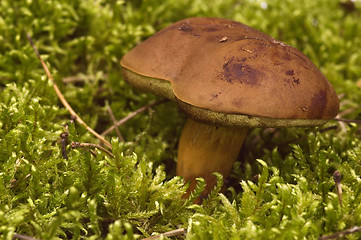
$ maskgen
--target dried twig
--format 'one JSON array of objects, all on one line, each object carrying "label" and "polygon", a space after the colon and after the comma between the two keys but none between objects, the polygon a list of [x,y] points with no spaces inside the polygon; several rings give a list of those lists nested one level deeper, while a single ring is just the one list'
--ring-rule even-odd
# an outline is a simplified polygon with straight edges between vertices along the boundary
[{"label": "dried twig", "polygon": [[324,240],[337,239],[345,236],[351,234],[361,231],[361,227],[359,226],[355,226],[351,228],[343,231],[337,232],[333,234],[329,235],[324,235],[318,238],[318,240]]},{"label": "dried twig", "polygon": [[[88,79],[93,80],[97,77],[93,76],[86,75],[78,75],[76,76],[72,76],[66,77],[62,79],[64,83],[73,83],[84,82],[84,79]],[[101,79],[105,79],[109,76],[106,74],[102,74],[101,77]]]},{"label": "dried twig", "polygon": [[20,179],[19,181],[15,178],[11,180],[10,181],[10,186],[8,187],[12,188],[16,186],[14,185],[18,185],[24,181],[31,176],[31,174],[27,174],[25,177]]},{"label": "dried twig", "polygon": [[71,145],[72,148],[82,148],[88,150],[94,155],[97,155],[93,152],[89,150],[92,148],[93,149],[95,148],[100,150],[106,153],[113,158],[115,157],[110,151],[103,147],[99,145],[90,143],[86,143],[72,142]]},{"label": "dried twig", "polygon": [[65,107],[70,113],[73,116],[75,116],[77,121],[81,124],[86,127],[86,129],[99,139],[107,146],[110,148],[112,148],[111,144],[100,135],[87,125],[77,114],[72,108],[66,100],[59,89],[54,80],[44,61],[42,59],[30,36],[31,35],[27,34],[28,39],[35,52],[43,67],[49,79],[52,81],[54,89],[59,98]]},{"label": "dried twig", "polygon": [[340,172],[336,170],[333,175],[333,177],[336,187],[336,191],[339,199],[339,203],[342,208],[342,195],[341,180],[341,176]]},{"label": "dried twig", "polygon": [[161,236],[165,236],[168,237],[182,235],[187,233],[187,230],[183,228],[179,228],[181,229],[178,229],[167,232],[157,235],[152,236],[147,238],[141,239],[144,240],[148,240],[157,239],[161,237]]},{"label": "dried twig", "polygon": [[164,100],[157,101],[144,106],[138,109],[127,116],[120,120],[115,124],[111,127],[102,133],[101,134],[102,136],[106,136],[108,134],[112,131],[114,130],[114,128],[119,126],[123,124],[127,121],[129,120],[138,114],[148,109],[149,108],[157,106],[163,103],[169,101],[166,99],[162,99]]},{"label": "dried twig", "polygon": [[338,126],[337,125],[334,125],[320,129],[319,130],[320,133],[322,133],[333,130],[337,130],[338,128]]},{"label": "dried twig", "polygon": [[12,238],[14,240],[18,239],[19,240],[38,240],[32,237],[20,234],[15,233]]},{"label": "dried twig", "polygon": [[352,113],[356,110],[359,108],[357,108],[351,107],[353,108],[349,108],[343,111],[338,114],[338,117],[342,117],[348,114]]},{"label": "dried twig", "polygon": [[337,118],[337,117],[332,120],[335,120],[341,122],[352,123],[361,124],[361,120],[347,119],[341,118]]},{"label": "dried twig", "polygon": [[63,131],[60,135],[61,139],[61,145],[62,155],[64,159],[68,159],[67,153],[66,151],[66,147],[68,140],[69,133],[66,130],[64,133]]}]

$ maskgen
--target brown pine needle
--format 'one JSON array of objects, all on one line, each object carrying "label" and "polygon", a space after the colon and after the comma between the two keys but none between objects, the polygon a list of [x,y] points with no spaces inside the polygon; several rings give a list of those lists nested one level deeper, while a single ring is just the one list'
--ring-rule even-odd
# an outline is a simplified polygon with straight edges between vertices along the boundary
[{"label": "brown pine needle", "polygon": [[129,115],[120,120],[115,124],[111,127],[102,133],[100,134],[103,136],[105,136],[115,129],[115,127],[118,127],[138,114],[152,107],[158,106],[159,105],[163,103],[168,101],[167,99],[163,99],[146,105],[129,114]]},{"label": "brown pine needle", "polygon": [[46,74],[51,81],[52,81],[54,89],[57,95],[65,107],[70,113],[71,115],[75,117],[78,122],[82,125],[91,133],[96,137],[108,147],[111,149],[112,145],[100,135],[87,125],[77,114],[72,108],[64,97],[59,89],[45,63],[42,59],[40,55],[29,34],[27,32],[27,37],[36,54],[42,65],[44,70],[45,70]]},{"label": "brown pine needle", "polygon": [[61,138],[61,143],[62,155],[64,159],[68,159],[66,148],[69,134],[68,132],[63,132],[63,134],[62,132],[60,136]]},{"label": "brown pine needle", "polygon": [[[97,76],[85,75],[75,75],[77,76],[72,76],[66,77],[62,79],[64,83],[80,83],[84,82],[85,78],[86,79],[94,80],[96,77]],[[102,79],[106,79],[108,76],[107,74],[103,74],[99,77]]]},{"label": "brown pine needle", "polygon": [[73,149],[76,148],[83,148],[87,150],[88,150],[93,154],[95,154],[91,151],[90,150],[90,148],[96,148],[108,154],[110,157],[115,158],[115,157],[110,151],[103,147],[99,145],[90,143],[85,143],[73,142],[72,141],[71,146]]},{"label": "brown pine needle", "polygon": [[323,240],[338,239],[350,234],[352,234],[361,231],[361,227],[357,226],[355,226],[351,228],[343,231],[337,232],[333,234],[329,235],[324,235],[318,238],[318,240]]},{"label": "brown pine needle", "polygon": [[337,118],[337,117],[332,120],[335,120],[341,122],[352,123],[361,124],[361,120],[347,119],[341,118]]},{"label": "brown pine needle", "polygon": [[187,230],[183,228],[179,228],[181,229],[178,229],[167,232],[157,235],[152,236],[147,238],[141,239],[144,240],[151,240],[160,238],[162,236],[168,237],[182,235],[187,233]]},{"label": "brown pine needle", "polygon": [[38,240],[32,237],[20,234],[15,233],[12,238],[14,240]]}]

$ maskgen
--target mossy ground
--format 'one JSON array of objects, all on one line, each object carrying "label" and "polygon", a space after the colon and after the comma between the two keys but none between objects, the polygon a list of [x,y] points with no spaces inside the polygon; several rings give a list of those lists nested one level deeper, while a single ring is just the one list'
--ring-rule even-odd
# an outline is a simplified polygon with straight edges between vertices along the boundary
[{"label": "mossy ground", "polygon": [[[186,239],[316,239],[321,236],[361,225],[361,144],[359,126],[332,121],[321,128],[256,129],[250,133],[229,179],[230,186],[225,195],[219,194],[217,189],[200,205],[193,205],[191,200],[185,201],[180,198],[186,188],[174,173],[177,141],[185,118],[172,103],[166,103],[135,117],[119,128],[126,142],[120,142],[114,133],[106,138],[113,144],[114,159],[101,152],[95,157],[88,150],[67,148],[69,159],[64,159],[61,152],[60,135],[68,125],[69,141],[98,143],[96,139],[81,126],[72,122],[68,113],[60,103],[54,91],[26,37],[26,33],[30,34],[63,93],[74,109],[91,127],[100,133],[113,124],[107,110],[109,106],[118,120],[155,99],[154,96],[136,91],[124,82],[120,72],[119,59],[139,42],[164,27],[183,18],[197,16],[223,17],[242,22],[265,32],[303,51],[323,72],[335,88],[340,97],[342,118],[361,119],[361,5],[359,1],[335,0],[280,1],[237,0],[131,1],[100,0],[94,1],[72,0],[45,1],[35,0],[1,0],[0,5],[0,231],[1,239],[10,239],[16,233],[40,239],[137,239],[183,227],[187,229]],[[342,174],[343,203],[340,207],[332,174],[337,170]],[[361,233],[347,235],[347,239],[361,239]],[[64,78],[77,81],[64,82]]]}]

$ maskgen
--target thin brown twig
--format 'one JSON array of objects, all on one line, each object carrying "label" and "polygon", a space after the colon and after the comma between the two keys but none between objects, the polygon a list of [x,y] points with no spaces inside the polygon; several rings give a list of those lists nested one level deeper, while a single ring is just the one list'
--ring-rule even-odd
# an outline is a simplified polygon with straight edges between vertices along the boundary
[{"label": "thin brown twig", "polygon": [[41,57],[29,34],[27,34],[27,37],[36,54],[42,65],[44,70],[45,70],[46,74],[51,81],[52,81],[54,89],[60,100],[68,111],[69,111],[72,116],[75,116],[77,121],[84,126],[91,133],[95,136],[108,147],[111,149],[112,145],[100,135],[86,124],[77,114],[72,108],[62,94],[54,80],[47,66]]},{"label": "thin brown twig", "polygon": [[333,119],[338,122],[336,123],[340,126],[341,132],[345,132],[347,128],[346,127],[346,123],[342,121],[340,121],[336,120],[341,118],[339,114]]},{"label": "thin brown twig", "polygon": [[319,130],[320,133],[323,133],[329,131],[338,129],[338,126],[337,125],[334,125],[320,129]]},{"label": "thin brown twig", "polygon": [[[72,142],[71,145],[72,148],[82,148],[90,150],[88,149],[91,148],[95,148],[100,150],[106,153],[113,158],[115,158],[115,157],[110,151],[103,147],[99,145],[91,143],[86,143]],[[90,153],[94,154],[93,152]]]},{"label": "thin brown twig", "polygon": [[113,131],[115,127],[118,127],[138,114],[152,107],[154,107],[159,105],[163,103],[168,101],[167,99],[163,99],[146,105],[138,109],[127,116],[120,120],[115,124],[113,126],[106,130],[100,135],[105,136],[108,134],[112,131]]},{"label": "thin brown twig", "polygon": [[116,131],[118,137],[120,141],[124,142],[124,139],[122,135],[119,130],[118,126],[116,125],[117,123],[116,119],[110,106],[108,106],[107,109],[108,113],[110,116],[113,122],[113,125]]},{"label": "thin brown twig", "polygon": [[69,133],[66,131],[67,132],[63,132],[60,134],[61,140],[61,150],[63,158],[64,159],[68,159],[66,148],[68,140]]},{"label": "thin brown twig", "polygon": [[361,120],[348,119],[340,118],[336,118],[332,119],[340,122],[352,123],[361,124]]},{"label": "thin brown twig", "polygon": [[32,237],[20,234],[15,233],[12,238],[14,240],[18,239],[23,240],[38,240]]},{"label": "thin brown twig", "polygon": [[187,233],[187,230],[183,228],[178,229],[174,230],[171,231],[156,235],[146,238],[141,239],[144,240],[151,240],[161,238],[159,237],[164,236],[168,237],[182,235]]},{"label": "thin brown twig", "polygon": [[351,234],[361,231],[361,227],[359,226],[355,226],[351,228],[343,231],[337,232],[333,234],[329,235],[324,235],[318,238],[318,240],[324,240],[337,239],[345,236]]},{"label": "thin brown twig", "polygon": [[339,117],[342,117],[350,113],[352,113],[359,108],[349,108],[343,111],[338,114]]},{"label": "thin brown twig", "polygon": [[[84,82],[84,79],[88,79],[93,80],[97,77],[93,76],[85,75],[75,75],[77,76],[73,76],[65,77],[62,79],[64,83],[71,83]],[[104,79],[108,77],[108,75],[106,74],[102,74],[101,77],[101,79]]]}]

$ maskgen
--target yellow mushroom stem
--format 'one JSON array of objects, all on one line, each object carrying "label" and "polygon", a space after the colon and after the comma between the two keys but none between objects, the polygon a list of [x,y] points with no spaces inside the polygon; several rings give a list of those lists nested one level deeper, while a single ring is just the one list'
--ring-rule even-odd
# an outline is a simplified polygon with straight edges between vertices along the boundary
[{"label": "yellow mushroom stem", "polygon": [[201,123],[188,119],[181,134],[178,150],[177,175],[184,177],[186,182],[190,181],[190,186],[184,197],[187,198],[194,189],[196,184],[196,178],[201,177],[206,180],[206,189],[202,195],[207,195],[212,190],[216,183],[216,177],[211,173],[218,172],[222,174],[224,179],[227,178],[243,144],[248,128],[234,128],[213,126]]}]

